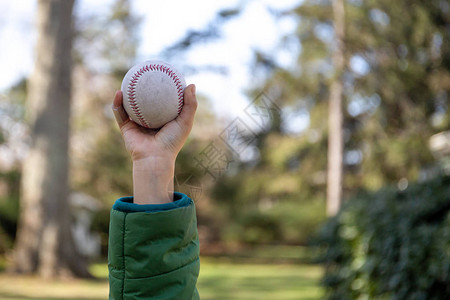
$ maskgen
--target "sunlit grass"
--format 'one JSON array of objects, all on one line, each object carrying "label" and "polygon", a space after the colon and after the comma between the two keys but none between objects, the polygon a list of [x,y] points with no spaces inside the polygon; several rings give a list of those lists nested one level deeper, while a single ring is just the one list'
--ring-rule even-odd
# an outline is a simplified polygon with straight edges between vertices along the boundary
[{"label": "sunlit grass", "polygon": [[82,280],[46,280],[35,277],[25,276],[13,276],[6,274],[0,274],[0,299],[5,300],[54,300],[58,299],[71,300],[89,299],[94,300],[104,300],[108,298],[108,284],[106,280],[98,280],[94,281]]},{"label": "sunlit grass", "polygon": [[268,264],[247,264],[243,263],[235,264],[230,263],[226,260],[223,261],[219,260],[202,259],[201,264],[201,270],[198,285],[201,299],[218,299],[225,300],[229,299],[256,300],[272,299],[283,300],[294,299],[298,300],[305,299],[321,299],[322,294],[319,285],[319,279],[322,273],[321,266],[310,265]]},{"label": "sunlit grass", "polygon": [[[202,300],[215,299],[213,300],[242,299],[250,300],[257,299],[275,299],[280,300],[297,299],[321,299],[321,290],[317,283],[322,272],[320,266],[296,264],[259,264],[233,263],[226,259],[201,258],[201,270],[198,287]],[[14,276],[4,273],[0,273],[0,300],[58,300],[108,299],[107,265],[103,263],[91,265],[91,271],[99,280],[46,280],[29,276]]]}]

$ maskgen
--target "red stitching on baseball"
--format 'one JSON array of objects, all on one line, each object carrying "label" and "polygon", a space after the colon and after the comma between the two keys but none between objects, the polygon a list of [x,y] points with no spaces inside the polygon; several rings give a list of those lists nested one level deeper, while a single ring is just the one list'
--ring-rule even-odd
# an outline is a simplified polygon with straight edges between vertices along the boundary
[{"label": "red stitching on baseball", "polygon": [[178,101],[178,107],[177,114],[181,114],[180,113],[184,105],[184,92],[183,87],[179,78],[175,73],[175,72],[168,67],[162,65],[156,64],[149,64],[151,65],[146,65],[134,73],[130,81],[131,82],[128,86],[128,90],[127,94],[129,103],[139,122],[147,127],[151,127],[150,126],[143,116],[136,100],[136,89],[137,83],[140,78],[145,72],[157,70],[163,72],[167,75],[173,80],[175,84],[177,89]]}]

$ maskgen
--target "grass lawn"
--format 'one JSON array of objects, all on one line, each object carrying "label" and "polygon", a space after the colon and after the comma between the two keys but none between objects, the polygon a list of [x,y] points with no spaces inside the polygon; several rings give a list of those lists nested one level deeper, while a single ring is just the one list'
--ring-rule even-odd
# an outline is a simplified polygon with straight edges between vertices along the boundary
[{"label": "grass lawn", "polygon": [[[229,299],[246,300],[256,299],[260,300],[269,299],[285,300],[292,299],[320,299],[322,294],[318,282],[322,271],[320,266],[301,264],[261,264],[233,263],[225,259],[201,258],[201,271],[198,284],[201,300],[225,300]],[[81,280],[45,280],[34,277],[13,276],[0,272],[0,299],[5,300],[45,300],[79,300],[84,299],[101,300],[108,299],[107,264],[94,264],[91,269],[94,274],[101,279],[93,281]]]},{"label": "grass lawn", "polygon": [[226,261],[217,260],[203,259],[201,262],[201,268],[198,287],[201,299],[206,300],[218,299],[223,300],[230,300],[235,299],[244,300],[263,300],[267,299],[288,300],[288,299],[303,300],[321,299],[322,293],[318,284],[322,271],[321,267],[316,265],[311,265],[267,264],[247,264],[243,263],[235,264]]}]

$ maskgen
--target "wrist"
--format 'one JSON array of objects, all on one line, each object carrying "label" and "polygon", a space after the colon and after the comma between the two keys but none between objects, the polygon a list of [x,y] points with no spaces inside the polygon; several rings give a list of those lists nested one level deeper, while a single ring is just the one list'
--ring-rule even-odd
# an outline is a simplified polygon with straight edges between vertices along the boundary
[{"label": "wrist", "polygon": [[147,158],[133,161],[133,185],[134,203],[139,204],[158,204],[173,202],[174,182],[174,170],[175,160],[165,157],[149,157]]}]

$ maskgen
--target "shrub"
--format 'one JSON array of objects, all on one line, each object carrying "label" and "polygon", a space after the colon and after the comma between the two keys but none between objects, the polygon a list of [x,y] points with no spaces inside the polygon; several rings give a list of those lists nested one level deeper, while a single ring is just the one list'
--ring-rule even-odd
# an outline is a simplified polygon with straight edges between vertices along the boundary
[{"label": "shrub", "polygon": [[325,218],[325,213],[324,201],[317,200],[313,200],[306,202],[297,201],[281,200],[272,207],[265,209],[256,208],[250,209],[242,209],[233,214],[233,219],[228,222],[227,226],[223,226],[221,234],[223,240],[230,244],[256,245],[273,244],[306,245],[311,237],[317,230]]},{"label": "shrub", "polygon": [[315,243],[321,251],[320,261],[326,265],[326,271],[322,282],[327,291],[327,299],[450,299],[450,177],[441,177],[428,182],[412,185],[402,192],[391,187],[372,193],[361,194],[348,201],[337,216],[328,220],[315,239]]},{"label": "shrub", "polygon": [[19,212],[19,201],[20,179],[20,172],[16,170],[5,172],[0,172],[0,183],[7,187],[0,195],[0,254],[3,254],[11,248],[15,237]]},{"label": "shrub", "polygon": [[18,199],[14,198],[0,198],[0,254],[3,254],[12,247],[16,232],[19,212],[19,204]]}]

